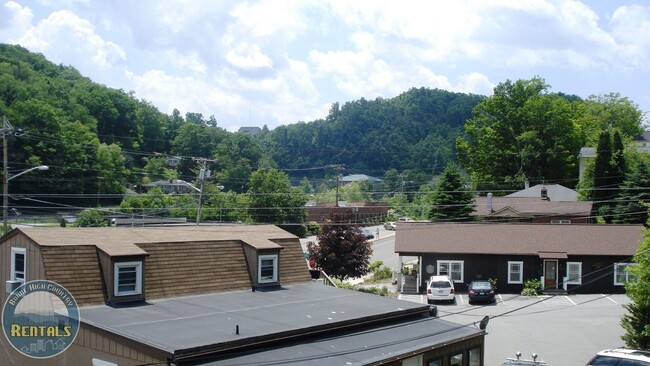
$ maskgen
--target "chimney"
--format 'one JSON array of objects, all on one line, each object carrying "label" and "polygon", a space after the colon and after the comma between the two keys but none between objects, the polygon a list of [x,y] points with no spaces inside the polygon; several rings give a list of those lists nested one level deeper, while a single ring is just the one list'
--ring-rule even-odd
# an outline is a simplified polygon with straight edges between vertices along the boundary
[{"label": "chimney", "polygon": [[488,193],[487,196],[487,210],[488,214],[494,213],[493,212],[493,206],[492,199],[493,195],[492,193]]},{"label": "chimney", "polygon": [[543,186],[541,189],[541,199],[549,201],[548,193],[547,188]]}]

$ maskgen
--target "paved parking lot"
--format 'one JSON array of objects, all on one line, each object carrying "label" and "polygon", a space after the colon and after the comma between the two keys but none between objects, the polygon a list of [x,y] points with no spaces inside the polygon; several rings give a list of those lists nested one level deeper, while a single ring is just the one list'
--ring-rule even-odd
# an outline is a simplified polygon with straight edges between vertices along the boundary
[{"label": "paved parking lot", "polygon": [[[486,315],[490,317],[485,340],[485,365],[500,365],[508,357],[513,357],[518,350],[528,359],[532,353],[538,353],[538,360],[545,360],[549,366],[558,365],[584,365],[599,350],[623,346],[620,336],[624,333],[620,325],[620,319],[626,312],[623,306],[629,302],[627,295],[581,295],[525,297],[517,295],[498,295],[496,304],[486,305],[468,305],[467,294],[458,294],[455,304],[437,304],[440,318],[460,324],[474,326]],[[402,295],[403,300],[426,303],[426,295]]]}]

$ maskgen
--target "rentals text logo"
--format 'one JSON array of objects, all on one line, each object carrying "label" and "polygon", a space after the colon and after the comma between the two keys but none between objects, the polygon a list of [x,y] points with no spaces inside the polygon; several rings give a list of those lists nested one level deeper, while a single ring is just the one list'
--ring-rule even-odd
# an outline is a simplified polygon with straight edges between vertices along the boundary
[{"label": "rentals text logo", "polygon": [[16,350],[31,358],[50,358],[63,352],[72,344],[77,335],[79,328],[79,310],[76,302],[70,293],[62,286],[54,282],[43,280],[38,280],[25,283],[12,292],[4,305],[2,316],[2,325],[5,336]]}]

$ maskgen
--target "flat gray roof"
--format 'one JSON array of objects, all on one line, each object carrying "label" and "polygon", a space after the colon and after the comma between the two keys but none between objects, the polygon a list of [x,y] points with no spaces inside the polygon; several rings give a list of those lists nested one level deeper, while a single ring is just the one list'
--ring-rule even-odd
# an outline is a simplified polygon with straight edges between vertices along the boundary
[{"label": "flat gray roof", "polygon": [[[428,310],[428,305],[418,304],[355,291],[335,288],[318,283],[308,283],[288,286],[274,290],[260,291],[240,291],[154,300],[140,306],[112,307],[107,305],[82,307],[80,311],[82,322],[118,335],[132,341],[147,345],[164,353],[178,357],[188,356],[200,353],[209,353],[249,346],[262,347],[267,342],[281,340],[299,335],[308,336],[355,324],[362,326],[366,323],[380,320],[385,323],[395,318],[424,313]],[[443,327],[449,327],[446,322],[435,320]],[[399,338],[409,338],[411,335],[403,335]],[[240,334],[235,334],[238,325]],[[430,332],[436,330],[427,326]]]},{"label": "flat gray roof", "polygon": [[341,335],[325,336],[306,342],[289,344],[278,347],[270,347],[253,352],[230,355],[226,358],[199,361],[190,363],[191,365],[214,366],[236,365],[241,366],[266,365],[296,365],[307,364],[312,366],[349,365],[365,365],[390,361],[400,355],[420,353],[426,350],[438,348],[457,340],[480,336],[482,332],[472,325],[461,325],[430,317],[422,317],[421,319],[399,322],[395,324],[387,324],[365,329],[357,329],[353,332]]}]

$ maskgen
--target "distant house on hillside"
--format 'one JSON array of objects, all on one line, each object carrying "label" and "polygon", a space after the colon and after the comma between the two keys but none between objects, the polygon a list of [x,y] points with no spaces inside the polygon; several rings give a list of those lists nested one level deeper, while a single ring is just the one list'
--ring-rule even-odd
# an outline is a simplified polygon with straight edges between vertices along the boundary
[{"label": "distant house on hillside", "polygon": [[185,181],[181,180],[175,180],[171,179],[169,180],[161,180],[145,184],[143,186],[148,189],[155,187],[159,187],[164,193],[168,194],[172,194],[189,193],[199,190],[189,183]]},{"label": "distant house on hillside", "polygon": [[372,183],[378,183],[382,182],[382,179],[375,177],[363,174],[353,174],[342,177],[340,181],[345,184],[356,182],[370,181]]},{"label": "distant house on hillside", "polygon": [[240,127],[238,131],[239,133],[243,133],[251,135],[253,135],[253,136],[261,132],[261,129],[258,127]]}]

